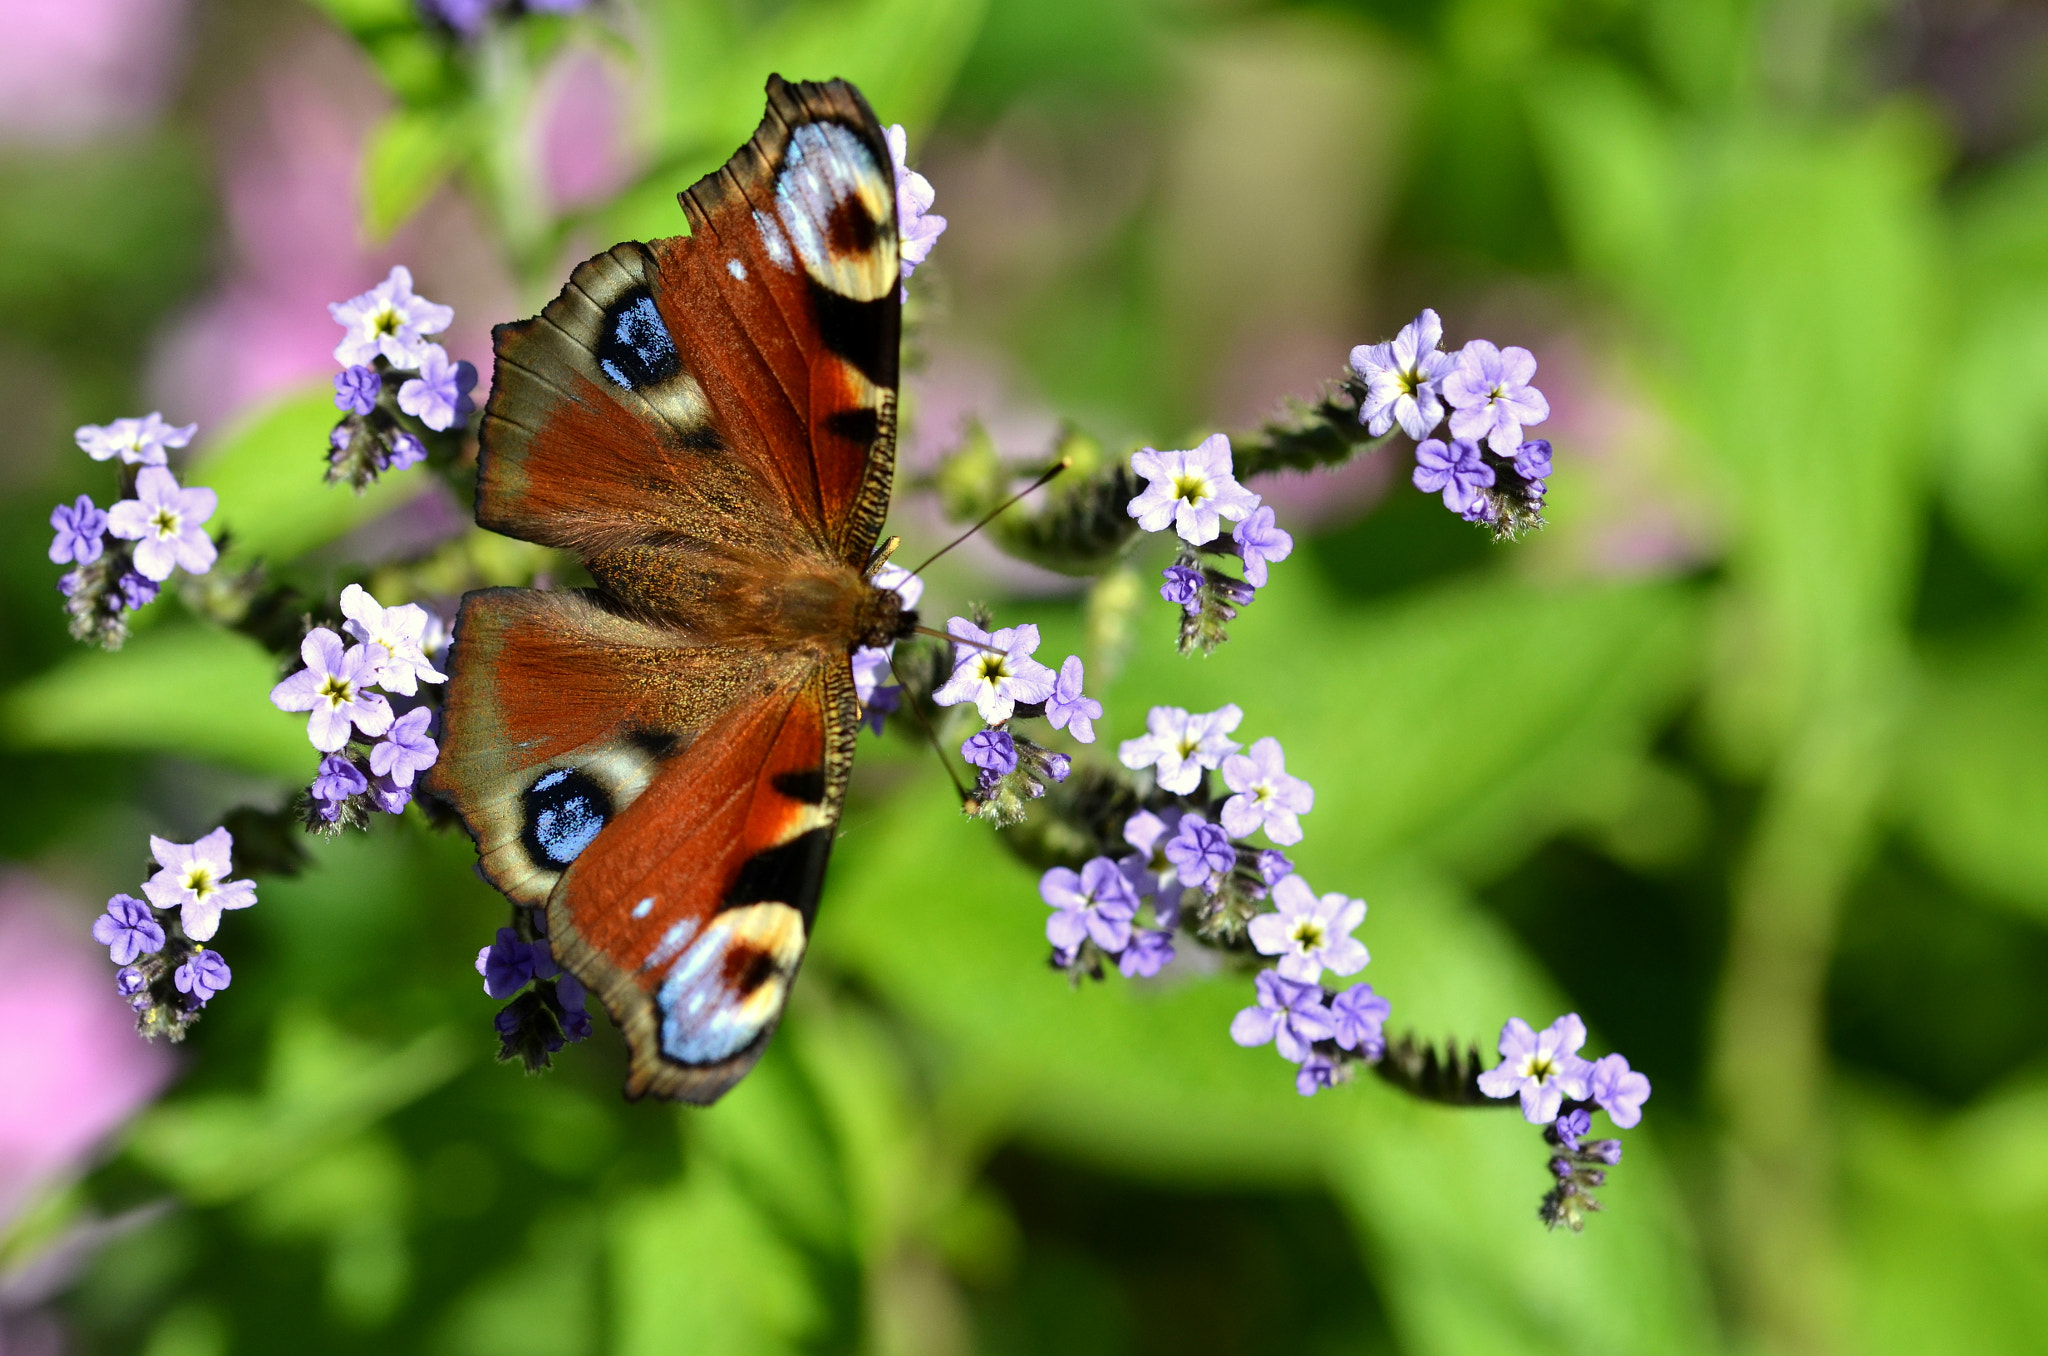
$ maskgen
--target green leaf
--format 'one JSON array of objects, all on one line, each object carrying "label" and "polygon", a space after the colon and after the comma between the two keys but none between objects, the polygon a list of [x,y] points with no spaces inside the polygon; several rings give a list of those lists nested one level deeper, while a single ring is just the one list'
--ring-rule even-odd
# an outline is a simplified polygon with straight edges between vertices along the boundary
[{"label": "green leaf", "polygon": [[388,114],[366,140],[361,177],[363,233],[371,244],[383,243],[437,191],[459,164],[465,152],[466,120],[458,113],[442,107],[401,107]]}]

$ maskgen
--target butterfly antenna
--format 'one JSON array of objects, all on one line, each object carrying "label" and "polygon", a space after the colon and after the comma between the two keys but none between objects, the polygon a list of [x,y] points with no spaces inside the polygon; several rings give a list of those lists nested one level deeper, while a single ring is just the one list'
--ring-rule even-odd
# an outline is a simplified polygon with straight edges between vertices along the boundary
[{"label": "butterfly antenna", "polygon": [[893,653],[889,653],[888,660],[891,671],[904,695],[904,704],[909,707],[926,736],[946,773],[952,782],[963,805],[971,799],[970,794],[947,759],[934,729],[896,667]]},{"label": "butterfly antenna", "polygon": [[912,628],[914,633],[941,639],[950,643],[997,654],[1006,654],[1005,650],[997,646],[921,625]]},{"label": "butterfly antenna", "polygon": [[1007,499],[913,570],[912,574],[920,574],[934,562],[964,542],[1009,508],[1068,469],[1072,463],[1072,456],[1065,456],[1030,484]]}]

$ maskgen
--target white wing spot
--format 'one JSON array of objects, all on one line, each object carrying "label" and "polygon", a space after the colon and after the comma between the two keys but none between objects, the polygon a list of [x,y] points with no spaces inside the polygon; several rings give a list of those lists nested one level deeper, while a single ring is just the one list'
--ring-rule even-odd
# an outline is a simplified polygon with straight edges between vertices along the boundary
[{"label": "white wing spot", "polygon": [[736,280],[744,282],[747,277],[747,271],[742,261],[735,258],[727,260],[727,271]]},{"label": "white wing spot", "polygon": [[655,897],[649,896],[639,901],[631,911],[631,916],[637,920],[648,916],[656,901]]},{"label": "white wing spot", "polygon": [[773,263],[784,271],[791,271],[795,265],[787,240],[773,218],[767,214],[757,210],[752,214],[764,247]]}]

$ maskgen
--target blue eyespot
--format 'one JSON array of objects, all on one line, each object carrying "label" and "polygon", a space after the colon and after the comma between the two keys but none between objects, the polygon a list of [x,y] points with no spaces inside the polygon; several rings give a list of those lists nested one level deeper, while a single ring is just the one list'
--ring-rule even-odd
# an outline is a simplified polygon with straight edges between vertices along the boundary
[{"label": "blue eyespot", "polygon": [[679,354],[648,290],[643,287],[626,292],[605,315],[596,352],[599,366],[609,378],[626,390],[636,390],[671,379],[680,369]]},{"label": "blue eyespot", "polygon": [[521,839],[535,865],[559,870],[574,861],[612,818],[612,799],[596,781],[577,769],[556,769],[539,778],[523,796],[524,825]]}]

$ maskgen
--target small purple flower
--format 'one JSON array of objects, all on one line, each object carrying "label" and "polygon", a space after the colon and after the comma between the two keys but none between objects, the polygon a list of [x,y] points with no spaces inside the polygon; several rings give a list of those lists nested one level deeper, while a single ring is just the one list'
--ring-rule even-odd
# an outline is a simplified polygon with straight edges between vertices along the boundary
[{"label": "small purple flower", "polygon": [[1450,429],[1454,439],[1485,440],[1498,455],[1514,456],[1523,441],[1523,426],[1544,422],[1550,413],[1546,398],[1530,384],[1538,364],[1528,349],[1512,346],[1502,350],[1486,340],[1473,340],[1457,353],[1452,370],[1442,380],[1443,395],[1451,406]]},{"label": "small purple flower", "polygon": [[1147,716],[1147,735],[1119,744],[1119,761],[1132,770],[1153,767],[1158,789],[1183,796],[1199,786],[1204,770],[1218,767],[1224,756],[1236,752],[1240,746],[1226,737],[1241,723],[1243,712],[1233,703],[1214,712],[1197,715],[1176,707],[1152,707]]},{"label": "small purple flower", "polygon": [[546,944],[526,943],[511,926],[498,929],[493,943],[479,951],[475,965],[477,971],[484,979],[484,989],[488,996],[497,1000],[508,999],[537,977],[542,977],[543,963],[552,966],[551,952],[544,953]]},{"label": "small purple flower", "polygon": [[[380,354],[397,368],[418,369],[429,346],[424,336],[444,331],[453,320],[453,308],[432,303],[413,294],[410,270],[401,265],[393,268],[383,283],[347,301],[328,305],[331,316],[349,331],[333,353],[336,361],[344,366],[367,365]],[[448,10],[476,9],[487,0],[437,0],[446,19]]]},{"label": "small purple flower", "polygon": [[1585,1029],[1577,1014],[1566,1014],[1539,1034],[1520,1018],[1511,1018],[1502,1029],[1498,1047],[1503,1062],[1478,1076],[1478,1086],[1488,1097],[1503,1098],[1519,1095],[1525,1118],[1534,1125],[1554,1121],[1564,1099],[1583,1100],[1588,1096],[1588,1080],[1592,1066],[1575,1053],[1587,1039]]},{"label": "small purple flower", "polygon": [[131,965],[118,970],[116,974],[116,993],[123,998],[133,998],[145,992],[148,987],[148,981],[142,970]]},{"label": "small purple flower", "polygon": [[1205,577],[1201,570],[1191,566],[1176,564],[1165,568],[1163,572],[1164,581],[1159,594],[1166,601],[1179,605],[1191,615],[1200,612],[1200,599]]},{"label": "small purple flower", "polygon": [[1460,512],[1460,516],[1467,522],[1495,523],[1498,518],[1498,511],[1489,496],[1477,495]]},{"label": "small purple flower", "polygon": [[1093,722],[1104,714],[1101,703],[1083,694],[1084,671],[1082,659],[1071,654],[1061,665],[1051,696],[1045,701],[1048,723],[1055,729],[1066,728],[1075,740],[1086,744],[1094,741]]},{"label": "small purple flower", "polygon": [[257,902],[254,881],[231,879],[233,837],[223,826],[191,844],[177,844],[155,836],[150,837],[151,850],[160,869],[142,886],[151,904],[161,911],[179,910],[181,927],[193,941],[208,941],[215,935],[223,912],[251,907]]},{"label": "small purple flower", "polygon": [[1524,480],[1539,483],[1545,480],[1552,472],[1552,447],[1548,440],[1538,439],[1522,443],[1514,454],[1514,469]]},{"label": "small purple flower", "polygon": [[1164,845],[1165,856],[1174,866],[1179,879],[1184,885],[1203,888],[1213,895],[1235,866],[1236,854],[1225,831],[1196,813],[1188,813],[1182,818],[1176,835]]},{"label": "small purple flower", "polygon": [[1291,859],[1277,849],[1264,849],[1257,854],[1257,865],[1263,882],[1270,887],[1294,872],[1295,868]]},{"label": "small purple flower", "polygon": [[137,571],[158,582],[168,579],[176,567],[195,575],[209,571],[217,556],[216,546],[202,527],[218,507],[215,491],[203,487],[181,488],[169,470],[161,466],[144,466],[136,477],[137,498],[119,501],[108,512],[108,530],[114,537],[137,542],[132,553]]},{"label": "small purple flower", "polygon": [[896,684],[873,689],[863,705],[861,720],[879,736],[883,731],[886,717],[900,709],[902,688]]},{"label": "small purple flower", "polygon": [[1331,1014],[1321,1001],[1323,991],[1315,984],[1293,982],[1270,970],[1261,970],[1255,979],[1256,1005],[1236,1013],[1229,1032],[1234,1042],[1246,1048],[1277,1041],[1279,1053],[1290,1062],[1301,1063],[1311,1056],[1314,1041],[1332,1038],[1336,1029]]},{"label": "small purple flower", "polygon": [[309,797],[315,804],[323,819],[331,823],[339,818],[343,802],[368,790],[368,780],[356,763],[341,753],[328,753],[320,762],[314,779],[309,788]]},{"label": "small purple flower", "polygon": [[1171,931],[1163,929],[1141,929],[1134,932],[1128,945],[1119,958],[1119,968],[1124,977],[1154,977],[1174,959],[1175,953]]},{"label": "small purple flower", "polygon": [[424,444],[411,432],[401,429],[390,433],[387,451],[380,460],[378,469],[383,472],[395,472],[423,462],[427,456]]},{"label": "small purple flower", "polygon": [[1553,1132],[1561,1146],[1571,1152],[1577,1152],[1580,1146],[1580,1139],[1589,1132],[1591,1123],[1589,1112],[1582,1108],[1561,1114],[1553,1123]]},{"label": "small purple flower", "polygon": [[382,387],[382,377],[370,366],[358,364],[347,368],[334,377],[334,402],[337,409],[361,416],[368,416],[376,406]]},{"label": "small purple flower", "polygon": [[1419,441],[1433,431],[1444,415],[1439,393],[1441,381],[1453,366],[1453,356],[1439,350],[1443,327],[1435,310],[1426,308],[1391,341],[1352,349],[1349,363],[1368,389],[1359,411],[1359,422],[1367,424],[1369,433],[1376,437],[1386,434],[1397,421],[1411,438]]},{"label": "small purple flower", "polygon": [[929,212],[935,201],[935,192],[927,179],[907,167],[907,136],[901,124],[890,126],[885,133],[893,164],[897,192],[899,253],[902,279],[907,279],[927,258],[938,237],[947,227],[946,219]]},{"label": "small purple flower", "polygon": [[1060,951],[1076,949],[1085,938],[1092,938],[1102,951],[1112,954],[1122,951],[1131,939],[1131,921],[1139,901],[1115,862],[1106,857],[1095,857],[1086,862],[1079,873],[1064,867],[1051,868],[1041,877],[1040,892],[1044,902],[1055,910],[1046,925],[1047,940]]},{"label": "small purple flower", "polygon": [[323,626],[307,634],[300,648],[305,667],[276,685],[269,696],[273,705],[286,712],[310,711],[309,738],[315,748],[336,753],[349,741],[352,726],[373,739],[384,734],[392,726],[392,711],[384,695],[370,689],[377,679],[382,650],[367,643],[345,648],[339,636]]},{"label": "small purple flower", "polygon": [[[1164,901],[1169,886],[1176,884],[1176,870],[1164,851],[1177,830],[1183,811],[1170,806],[1162,815],[1148,810],[1140,810],[1128,819],[1123,830],[1124,839],[1137,851],[1120,862],[1138,897],[1158,895]],[[1167,924],[1166,918],[1161,917],[1162,926]]]},{"label": "small purple flower", "polygon": [[[474,411],[474,403],[469,394],[477,382],[476,368],[466,361],[451,361],[445,350],[437,344],[426,344],[418,368],[420,376],[403,382],[396,397],[400,411],[418,418],[431,430],[445,431]],[[394,439],[394,461],[397,448]]]},{"label": "small purple flower", "polygon": [[166,450],[187,447],[198,425],[173,426],[166,423],[158,411],[141,418],[121,418],[105,426],[80,426],[73,434],[78,446],[97,462],[117,456],[125,464],[162,467],[166,461]]},{"label": "small purple flower", "polygon": [[82,565],[92,563],[102,555],[108,521],[107,514],[96,507],[89,496],[80,495],[73,505],[57,505],[48,520],[57,533],[47,553],[53,563],[73,562]]},{"label": "small purple flower", "polygon": [[132,570],[123,572],[117,583],[123,608],[131,611],[138,610],[152,602],[160,595],[160,584]]},{"label": "small purple flower", "polygon": [[1312,1096],[1318,1091],[1332,1086],[1336,1067],[1331,1061],[1319,1055],[1311,1055],[1298,1069],[1296,1077],[1297,1090],[1303,1097]]},{"label": "small purple flower", "polygon": [[961,754],[969,764],[1001,776],[1006,775],[1015,770],[1018,762],[1014,739],[1007,731],[996,729],[985,729],[969,737],[961,747]]},{"label": "small purple flower", "polygon": [[395,815],[401,813],[412,799],[412,789],[408,786],[398,786],[387,777],[374,776],[370,779],[367,794],[373,809],[383,813]]},{"label": "small purple flower", "polygon": [[1227,436],[1218,432],[1191,450],[1161,452],[1147,447],[1132,455],[1131,469],[1148,482],[1146,489],[1128,503],[1127,511],[1146,532],[1158,532],[1172,522],[1178,535],[1192,545],[1204,545],[1220,535],[1222,518],[1240,522],[1259,506],[1259,496],[1241,487],[1234,478],[1231,449]]},{"label": "small purple flower", "polygon": [[214,995],[230,986],[231,970],[218,952],[202,948],[194,951],[174,972],[174,985],[179,992],[191,995],[203,1007]]},{"label": "small purple flower", "polygon": [[1588,1095],[1606,1111],[1615,1126],[1622,1129],[1634,1128],[1641,1120],[1641,1104],[1651,1095],[1651,1084],[1645,1075],[1632,1070],[1624,1055],[1614,1052],[1592,1063],[1588,1081]]},{"label": "small purple flower", "polygon": [[1360,983],[1342,991],[1329,1003],[1335,1024],[1335,1040],[1345,1049],[1358,1051],[1365,1060],[1377,1061],[1384,1053],[1383,1026],[1391,1011],[1389,1000],[1375,993],[1370,984]]},{"label": "small purple flower", "polygon": [[586,1009],[587,997],[584,985],[572,974],[563,972],[557,981],[557,997],[562,1009],[562,1032],[569,1042],[579,1042],[589,1037],[593,1030],[592,1021]]},{"label": "small purple flower", "polygon": [[1288,875],[1272,886],[1272,899],[1278,912],[1255,915],[1248,925],[1248,934],[1260,954],[1279,956],[1278,973],[1289,979],[1308,984],[1317,981],[1325,967],[1340,975],[1354,974],[1370,961],[1366,947],[1351,935],[1367,913],[1366,902],[1334,892],[1318,897],[1300,875]]},{"label": "small purple flower", "polygon": [[165,944],[166,934],[148,905],[124,893],[111,897],[104,913],[93,922],[92,933],[95,940],[109,947],[110,960],[120,966],[127,966],[141,956],[157,953]]},{"label": "small purple flower", "polygon": [[1048,779],[1055,783],[1063,783],[1071,773],[1071,760],[1067,755],[1055,752],[1045,751],[1036,756],[1038,765]]},{"label": "small purple flower", "polygon": [[374,745],[370,752],[370,766],[373,773],[399,787],[410,787],[416,775],[432,767],[438,756],[438,745],[425,732],[434,715],[430,707],[420,706],[394,721],[385,739]]},{"label": "small purple flower", "polygon": [[1286,559],[1291,553],[1293,545],[1292,535],[1277,527],[1274,510],[1269,506],[1261,505],[1232,529],[1232,536],[1243,562],[1245,582],[1254,587],[1264,587],[1268,581],[1268,564]]},{"label": "small purple flower", "polygon": [[1277,738],[1265,737],[1253,743],[1246,752],[1223,758],[1220,769],[1226,786],[1235,793],[1224,804],[1220,818],[1225,829],[1232,838],[1244,838],[1263,827],[1273,844],[1290,845],[1301,842],[1303,835],[1298,816],[1313,808],[1314,792],[1308,782],[1285,773],[1283,750]]},{"label": "small purple flower", "polygon": [[946,626],[947,634],[970,644],[956,643],[955,669],[946,682],[933,692],[932,700],[941,707],[972,701],[988,725],[1009,720],[1017,703],[1042,703],[1052,696],[1058,680],[1053,670],[1030,657],[1040,643],[1038,628],[1033,624],[987,632],[962,617],[953,617]]},{"label": "small purple flower", "polygon": [[1441,491],[1444,504],[1450,511],[1462,513],[1476,500],[1482,500],[1481,490],[1495,484],[1495,472],[1483,461],[1476,442],[1457,440],[1448,445],[1437,439],[1428,439],[1417,446],[1417,467],[1411,478],[1417,489],[1427,493]]}]

